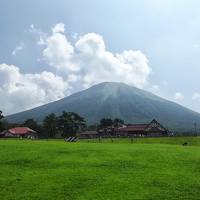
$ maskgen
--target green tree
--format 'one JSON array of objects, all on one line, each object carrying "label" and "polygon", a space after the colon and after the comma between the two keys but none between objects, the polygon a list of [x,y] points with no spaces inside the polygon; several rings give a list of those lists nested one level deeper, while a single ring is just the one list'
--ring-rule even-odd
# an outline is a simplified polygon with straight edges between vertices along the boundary
[{"label": "green tree", "polygon": [[58,119],[54,113],[49,114],[48,117],[47,115],[43,121],[43,126],[45,134],[49,137],[54,138],[56,134],[58,131],[57,127],[58,123]]},{"label": "green tree", "polygon": [[105,128],[109,127],[113,125],[113,120],[110,118],[102,118],[100,121],[100,128]]},{"label": "green tree", "polygon": [[4,112],[0,111],[0,130],[1,132],[4,128],[4,119],[3,121],[4,118],[3,113]]},{"label": "green tree", "polygon": [[113,121],[113,124],[115,128],[119,128],[120,127],[124,124],[124,120],[117,118],[116,117]]},{"label": "green tree", "polygon": [[39,127],[38,126],[37,122],[33,119],[29,118],[31,119],[27,119],[23,124],[23,126],[25,126],[30,128],[34,130],[35,130]]},{"label": "green tree", "polygon": [[34,119],[30,118],[31,119],[28,119],[21,125],[24,126],[28,127],[35,131],[39,134],[40,137],[43,131],[42,126],[37,123]]},{"label": "green tree", "polygon": [[79,114],[72,112],[65,112],[65,110],[59,118],[58,121],[58,127],[62,132],[64,137],[69,136],[75,136],[79,130],[83,129],[84,126],[85,128],[85,123],[86,123],[83,117],[82,118]]}]

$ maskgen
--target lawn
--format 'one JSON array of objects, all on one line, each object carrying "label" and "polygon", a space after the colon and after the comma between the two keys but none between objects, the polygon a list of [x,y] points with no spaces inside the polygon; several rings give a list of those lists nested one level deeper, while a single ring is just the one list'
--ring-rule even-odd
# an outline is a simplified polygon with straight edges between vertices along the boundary
[{"label": "lawn", "polygon": [[[76,143],[66,143],[61,140],[44,141],[40,140],[36,141],[20,140],[0,140],[0,199],[5,200],[30,200],[34,199],[49,200],[76,200],[131,200],[138,199],[155,200],[159,199],[168,200],[180,199],[195,200],[200,199],[200,139],[195,137],[191,138],[166,138],[144,139],[137,139],[131,144],[129,140],[115,140],[113,144],[109,139],[98,143],[94,140],[89,142],[87,140]],[[184,147],[180,144],[185,141],[189,141],[189,146]]]}]

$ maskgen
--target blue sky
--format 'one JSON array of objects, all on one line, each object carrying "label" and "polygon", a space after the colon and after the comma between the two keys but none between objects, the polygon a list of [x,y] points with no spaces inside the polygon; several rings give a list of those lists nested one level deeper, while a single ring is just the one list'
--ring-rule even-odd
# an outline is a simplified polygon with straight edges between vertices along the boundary
[{"label": "blue sky", "polygon": [[[0,103],[0,108],[8,114],[20,111],[52,101],[56,100],[77,91],[103,81],[120,81],[147,90],[200,112],[200,86],[199,82],[200,66],[200,15],[199,10],[200,2],[196,0],[128,0],[103,0],[99,1],[93,0],[52,0],[32,1],[22,0],[18,1],[0,0],[0,79],[0,94],[5,97]],[[32,92],[32,97],[28,97],[29,104],[25,97]],[[109,79],[108,75],[113,71],[113,77]],[[89,55],[88,48],[94,53]]]}]

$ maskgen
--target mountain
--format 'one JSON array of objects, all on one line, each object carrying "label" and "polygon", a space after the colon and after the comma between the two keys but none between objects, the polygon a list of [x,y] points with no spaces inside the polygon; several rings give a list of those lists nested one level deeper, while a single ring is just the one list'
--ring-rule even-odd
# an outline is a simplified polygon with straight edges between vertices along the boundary
[{"label": "mountain", "polygon": [[200,123],[200,114],[182,106],[170,101],[166,100],[146,91],[127,85],[123,83],[110,82],[106,82],[93,86],[90,88],[67,97],[62,99],[36,108],[30,110],[7,116],[8,121],[17,123],[22,122],[29,118],[33,118],[39,122],[42,122],[43,118],[50,113],[54,113],[58,115],[62,113],[62,111],[70,111],[77,112],[86,119],[89,124],[97,123],[102,117],[119,118],[124,119],[128,123],[144,123],[149,121],[154,118],[168,127],[174,129],[179,130],[183,129],[188,130],[194,129],[194,123]]}]

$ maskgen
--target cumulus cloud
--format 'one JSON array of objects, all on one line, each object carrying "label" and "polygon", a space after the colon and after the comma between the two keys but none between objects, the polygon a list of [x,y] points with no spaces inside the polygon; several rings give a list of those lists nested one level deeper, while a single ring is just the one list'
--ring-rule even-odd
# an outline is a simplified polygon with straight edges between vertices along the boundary
[{"label": "cumulus cloud", "polygon": [[184,98],[184,95],[180,92],[176,92],[174,96],[174,99],[178,101],[181,100],[185,99]]},{"label": "cumulus cloud", "polygon": [[60,33],[58,32],[63,33],[65,32],[65,24],[61,23],[56,24],[52,29],[52,32],[55,33]]},{"label": "cumulus cloud", "polygon": [[12,55],[15,56],[16,56],[18,52],[23,50],[25,45],[24,44],[22,41],[18,46],[17,45],[13,51],[12,50]]},{"label": "cumulus cloud", "polygon": [[[35,34],[38,39],[37,43],[42,51],[41,62],[45,62],[48,66],[48,70],[38,73],[26,74],[21,72],[18,66],[4,64],[0,64],[0,95],[4,98],[0,98],[0,108],[7,114],[8,114],[28,109],[57,100],[66,96],[72,92],[86,88],[98,83],[106,81],[123,82],[137,87],[142,88],[148,83],[148,78],[151,72],[148,59],[146,57],[140,50],[125,50],[120,53],[113,53],[107,49],[103,38],[101,35],[94,33],[90,33],[74,37],[74,41],[72,44],[65,33],[65,25],[62,23],[57,23],[51,30],[51,34],[47,34],[38,29],[32,24],[27,32]],[[21,50],[19,46],[14,54]]]},{"label": "cumulus cloud", "polygon": [[52,30],[52,34],[46,38],[46,45],[43,51],[43,55],[44,59],[48,65],[56,69],[56,72],[68,78],[73,76],[73,81],[76,75],[79,82],[79,84],[85,88],[97,83],[105,81],[110,81],[123,82],[137,87],[142,88],[147,84],[149,75],[151,71],[151,69],[148,63],[148,59],[146,57],[141,51],[129,50],[124,50],[123,52],[115,54],[107,50],[105,43],[102,36],[98,34],[94,33],[90,33],[83,35],[76,40],[75,44],[71,44],[64,33],[65,33],[64,25],[62,23],[58,23]]},{"label": "cumulus cloud", "polygon": [[43,55],[44,59],[50,66],[54,67],[58,70],[65,74],[69,72],[70,71],[77,71],[78,69],[74,64],[72,61],[72,59],[74,52],[74,47],[73,47],[65,36],[64,34],[65,30],[65,28],[64,24],[60,23],[58,24],[52,28],[52,35],[46,38],[45,42],[43,43],[47,46],[46,47],[43,51]]},{"label": "cumulus cloud", "polygon": [[29,74],[25,74],[21,73],[19,68],[13,65],[0,64],[0,97],[1,95],[0,104],[0,110],[3,110],[7,114],[16,112],[31,108],[53,101],[60,99],[69,94],[69,85],[61,77],[57,76],[50,72],[45,71],[41,73]]}]

